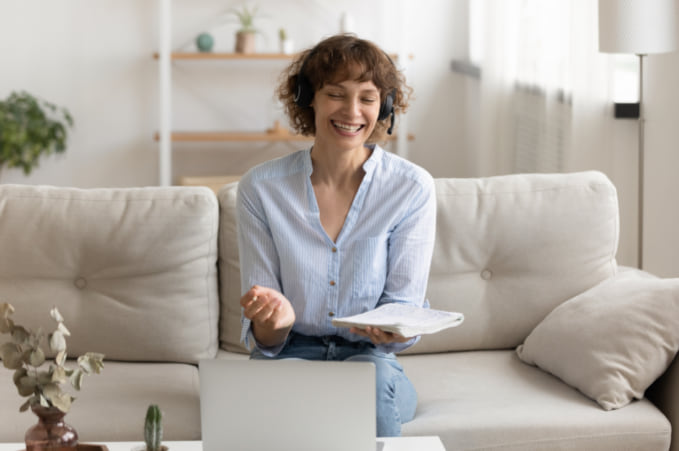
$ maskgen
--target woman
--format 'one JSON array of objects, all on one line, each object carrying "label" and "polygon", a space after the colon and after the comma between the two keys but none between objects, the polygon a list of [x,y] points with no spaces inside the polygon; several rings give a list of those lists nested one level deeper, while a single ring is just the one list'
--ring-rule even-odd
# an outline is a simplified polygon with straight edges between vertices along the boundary
[{"label": "woman", "polygon": [[258,359],[298,358],[316,360],[374,361],[377,373],[377,436],[399,436],[402,424],[414,416],[418,396],[393,354],[414,344],[420,337],[404,337],[371,327],[364,330],[335,328],[331,319],[361,313],[390,302],[428,306],[424,298],[434,240],[436,211],[433,180],[425,170],[374,145],[391,131],[395,114],[406,110],[410,88],[405,85],[404,78],[387,55],[372,43],[347,34],[326,38],[315,47],[302,53],[283,75],[278,94],[296,132],[315,137],[311,148],[259,165],[244,175],[238,188],[238,234],[243,294],[243,341],[254,346],[251,357]]}]

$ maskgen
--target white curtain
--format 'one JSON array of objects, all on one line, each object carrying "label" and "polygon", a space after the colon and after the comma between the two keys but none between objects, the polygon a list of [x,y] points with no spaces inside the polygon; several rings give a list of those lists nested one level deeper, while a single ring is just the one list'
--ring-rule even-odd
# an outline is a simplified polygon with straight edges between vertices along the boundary
[{"label": "white curtain", "polygon": [[478,64],[481,68],[481,98],[479,139],[481,171],[484,175],[518,172],[561,172],[595,168],[604,169],[613,159],[605,148],[606,130],[612,123],[612,75],[610,58],[598,52],[597,2],[592,0],[470,0],[470,9],[481,18],[472,21],[471,40],[482,43]]}]

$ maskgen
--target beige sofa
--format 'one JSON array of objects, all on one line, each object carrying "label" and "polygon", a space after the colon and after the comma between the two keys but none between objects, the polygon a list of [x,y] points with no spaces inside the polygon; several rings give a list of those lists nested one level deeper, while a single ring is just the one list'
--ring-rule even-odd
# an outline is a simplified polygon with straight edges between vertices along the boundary
[{"label": "beige sofa", "polygon": [[[427,294],[433,308],[464,312],[466,319],[462,326],[427,336],[400,357],[420,396],[416,418],[404,426],[404,435],[439,435],[448,450],[503,450],[668,450],[673,426],[679,424],[679,385],[674,365],[652,389],[653,401],[643,398],[644,389],[671,363],[678,344],[670,331],[678,302],[672,283],[635,270],[620,271],[615,260],[619,228],[616,190],[602,173],[588,172],[556,175],[516,175],[477,179],[437,179],[438,207],[437,239]],[[106,354],[104,373],[87,378],[66,420],[78,430],[82,441],[141,440],[146,405],[157,402],[164,412],[166,440],[200,439],[200,424],[197,361],[206,358],[248,358],[240,342],[239,273],[234,210],[236,183],[222,188],[218,196],[206,188],[79,189],[9,185],[0,186],[0,299],[16,306],[15,320],[28,326],[50,328],[49,307],[57,304],[72,334],[68,342],[71,356],[92,350]],[[23,400],[16,393],[9,370],[0,367],[0,442],[21,441],[25,430],[37,420],[32,414],[17,412]],[[611,408],[611,402],[626,404],[623,396],[641,397],[620,408]],[[644,299],[614,304],[632,292]],[[648,303],[653,307],[639,313],[633,310]],[[673,449],[679,449],[679,436],[675,436]],[[666,302],[660,309],[653,302]]]}]

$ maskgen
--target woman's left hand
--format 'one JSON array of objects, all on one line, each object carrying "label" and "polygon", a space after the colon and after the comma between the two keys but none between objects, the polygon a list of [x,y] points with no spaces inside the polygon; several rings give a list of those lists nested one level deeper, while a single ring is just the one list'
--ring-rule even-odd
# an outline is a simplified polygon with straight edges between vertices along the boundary
[{"label": "woman's left hand", "polygon": [[364,329],[360,329],[355,327],[350,328],[350,332],[367,338],[375,345],[394,343],[404,343],[411,339],[411,337],[404,337],[400,335],[382,330],[376,327],[369,326]]}]

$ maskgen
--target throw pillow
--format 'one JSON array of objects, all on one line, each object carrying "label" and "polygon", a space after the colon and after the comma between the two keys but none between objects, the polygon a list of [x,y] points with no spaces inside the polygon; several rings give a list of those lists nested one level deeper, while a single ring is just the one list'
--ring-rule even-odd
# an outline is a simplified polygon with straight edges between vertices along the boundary
[{"label": "throw pillow", "polygon": [[643,278],[622,274],[605,281],[555,308],[531,333],[517,349],[518,356],[524,362],[538,367],[552,374],[597,402],[606,410],[623,407],[636,398],[641,400],[645,391],[666,369],[672,361],[679,348],[679,279]]}]

